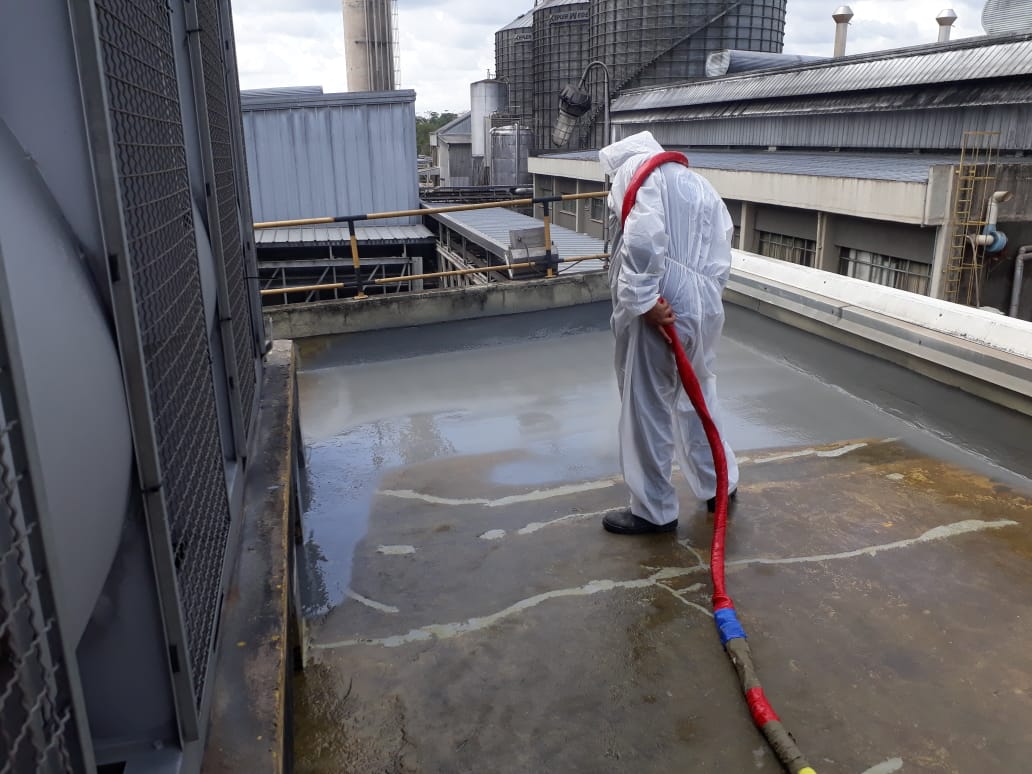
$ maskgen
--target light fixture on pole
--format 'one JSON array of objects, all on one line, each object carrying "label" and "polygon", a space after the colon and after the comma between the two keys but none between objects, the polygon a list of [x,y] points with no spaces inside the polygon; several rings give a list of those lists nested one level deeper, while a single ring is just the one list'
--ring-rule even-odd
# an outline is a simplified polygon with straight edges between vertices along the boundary
[{"label": "light fixture on pole", "polygon": [[553,130],[552,137],[553,142],[558,148],[567,145],[577,122],[592,106],[592,100],[586,89],[586,78],[593,67],[600,67],[603,73],[604,129],[604,145],[612,142],[610,122],[610,70],[601,60],[595,60],[587,65],[577,85],[567,84],[561,91],[559,97],[560,102],[558,119]]},{"label": "light fixture on pole", "polygon": [[[585,68],[577,86],[568,83],[561,91],[559,97],[560,104],[559,115],[552,134],[553,143],[558,147],[563,147],[568,143],[578,120],[592,107],[592,100],[586,89],[586,80],[591,69],[597,67],[601,69],[603,74],[603,105],[604,109],[603,128],[603,147],[612,142],[610,119],[610,70],[604,62],[596,60],[589,63]],[[603,199],[603,230],[604,252],[609,253],[609,222],[608,201]],[[603,190],[609,192],[609,178],[606,174]]]}]

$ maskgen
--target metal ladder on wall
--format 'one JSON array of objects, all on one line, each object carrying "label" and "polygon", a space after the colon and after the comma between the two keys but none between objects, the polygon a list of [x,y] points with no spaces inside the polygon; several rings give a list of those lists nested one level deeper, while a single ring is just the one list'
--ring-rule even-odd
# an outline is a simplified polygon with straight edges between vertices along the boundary
[{"label": "metal ladder on wall", "polygon": [[981,292],[980,282],[984,248],[975,242],[975,237],[981,234],[986,225],[986,202],[995,185],[1000,132],[968,131],[963,134],[960,159],[954,189],[952,211],[952,238],[943,287],[943,297],[951,302],[980,305]]}]

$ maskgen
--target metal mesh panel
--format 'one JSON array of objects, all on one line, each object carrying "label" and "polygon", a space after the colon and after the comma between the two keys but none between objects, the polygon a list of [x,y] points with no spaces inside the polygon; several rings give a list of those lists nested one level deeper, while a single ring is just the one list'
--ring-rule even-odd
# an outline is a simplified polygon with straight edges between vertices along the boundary
[{"label": "metal mesh panel", "polygon": [[130,260],[141,336],[179,590],[185,621],[196,701],[200,702],[216,622],[229,515],[193,225],[185,151],[168,10],[164,0],[97,0],[96,7]]},{"label": "metal mesh panel", "polygon": [[589,3],[557,3],[551,6],[548,2],[534,9],[533,30],[534,59],[533,70],[536,87],[534,98],[534,128],[536,151],[547,150],[556,148],[551,139],[552,128],[558,116],[559,92],[566,83],[578,83],[586,63],[589,16]]},{"label": "metal mesh panel", "polygon": [[[7,420],[0,404],[0,751],[0,774],[74,772],[78,742],[67,685],[67,677],[61,663],[57,624],[51,610],[38,530],[24,512],[18,491],[26,473],[17,463],[11,439],[18,425]],[[0,371],[6,367],[0,345]]]},{"label": "metal mesh panel", "polygon": [[245,428],[251,415],[255,396],[255,374],[252,337],[247,294],[248,290],[240,227],[231,118],[227,94],[227,71],[223,61],[218,8],[215,0],[201,0],[198,4],[206,107],[214,166],[215,184],[219,223],[211,225],[220,231],[230,305],[229,313],[233,332],[233,346],[239,379],[237,386]]}]

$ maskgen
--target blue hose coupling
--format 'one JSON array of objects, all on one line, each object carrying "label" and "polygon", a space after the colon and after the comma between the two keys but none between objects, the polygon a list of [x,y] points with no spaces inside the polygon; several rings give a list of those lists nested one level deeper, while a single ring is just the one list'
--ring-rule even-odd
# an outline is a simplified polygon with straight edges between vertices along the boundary
[{"label": "blue hose coupling", "polygon": [[746,633],[737,618],[736,612],[733,608],[721,609],[715,613],[715,620],[722,645],[726,646],[729,641],[740,638],[745,639]]}]

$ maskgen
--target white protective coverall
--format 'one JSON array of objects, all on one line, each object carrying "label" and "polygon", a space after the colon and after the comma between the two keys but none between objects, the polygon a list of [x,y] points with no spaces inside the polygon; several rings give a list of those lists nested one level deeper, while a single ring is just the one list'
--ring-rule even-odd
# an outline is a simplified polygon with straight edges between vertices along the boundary
[{"label": "white protective coverall", "polygon": [[[652,173],[638,192],[635,206],[614,241],[609,275],[614,311],[610,322],[616,339],[616,373],[623,403],[619,425],[621,470],[631,494],[631,513],[655,524],[666,524],[678,518],[678,501],[671,477],[674,454],[695,496],[703,501],[716,496],[716,475],[704,429],[680,383],[672,353],[661,333],[642,318],[663,296],[676,316],[676,329],[700,383],[710,413],[721,428],[713,364],[725,317],[721,295],[730,274],[732,221],[724,203],[706,179],[679,164],[665,164]],[[602,169],[613,178],[608,207],[617,227],[626,191],[637,168],[649,158],[664,150],[649,132],[642,132],[601,149]],[[732,450],[725,441],[730,492],[738,485],[738,466]]]}]

